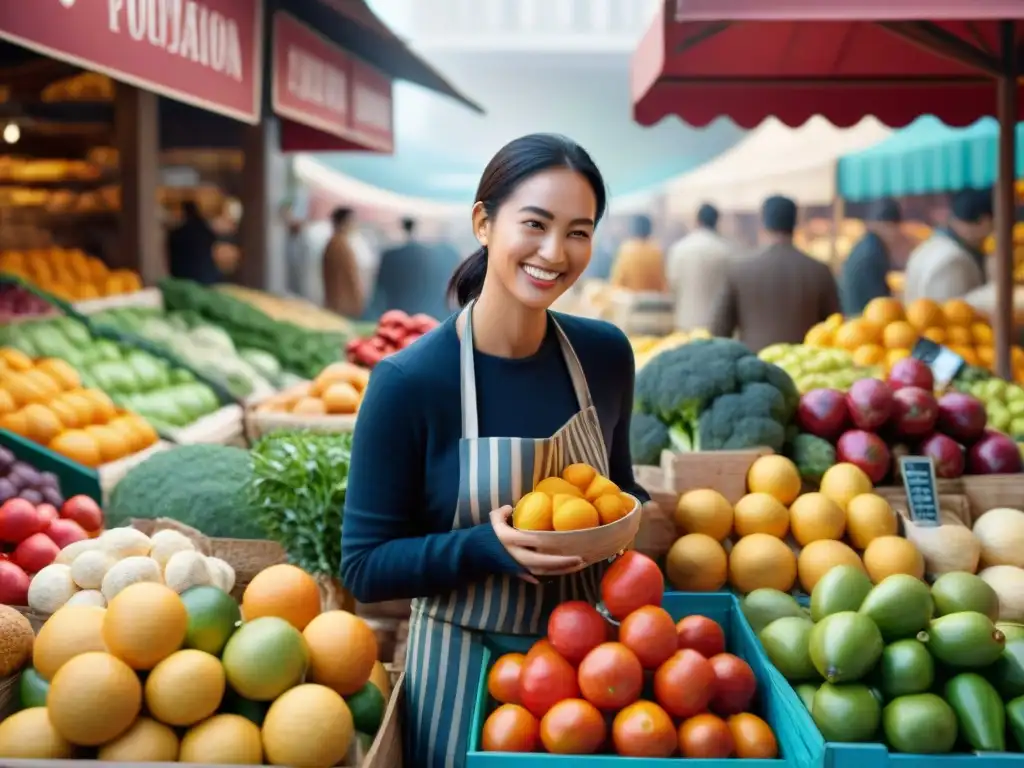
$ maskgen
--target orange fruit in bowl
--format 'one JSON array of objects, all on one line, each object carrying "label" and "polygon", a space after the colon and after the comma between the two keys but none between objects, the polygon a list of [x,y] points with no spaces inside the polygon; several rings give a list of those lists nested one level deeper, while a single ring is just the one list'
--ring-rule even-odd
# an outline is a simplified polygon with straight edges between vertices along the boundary
[{"label": "orange fruit in bowl", "polygon": [[882,337],[883,345],[888,349],[911,349],[918,339],[918,332],[908,321],[896,321],[888,325],[884,328]]},{"label": "orange fruit in bowl", "polygon": [[863,311],[863,318],[876,325],[882,327],[905,318],[903,308],[899,301],[890,297],[878,297],[868,302]]},{"label": "orange fruit in bowl", "polygon": [[562,504],[553,512],[552,525],[555,531],[567,531],[594,528],[601,524],[600,514],[594,504],[582,498],[575,498]]}]

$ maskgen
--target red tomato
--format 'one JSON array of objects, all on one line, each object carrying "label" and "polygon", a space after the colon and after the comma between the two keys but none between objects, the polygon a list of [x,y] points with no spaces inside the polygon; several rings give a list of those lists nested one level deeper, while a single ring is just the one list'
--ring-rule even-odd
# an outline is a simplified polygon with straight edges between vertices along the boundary
[{"label": "red tomato", "polygon": [[580,693],[575,669],[563,658],[553,650],[548,651],[539,651],[533,655],[527,655],[521,670],[519,692],[521,703],[537,717],[543,717],[554,704],[565,699],[579,698]]},{"label": "red tomato", "polygon": [[605,574],[601,582],[602,601],[612,617],[620,621],[637,609],[646,605],[660,606],[664,590],[664,577],[658,565],[650,558],[631,549],[618,557]]},{"label": "red tomato", "polygon": [[86,532],[98,530],[104,525],[103,513],[96,501],[88,496],[80,494],[66,500],[60,511],[60,516],[78,523]]},{"label": "red tomato", "polygon": [[714,672],[716,680],[715,693],[710,702],[710,709],[723,716],[737,714],[747,710],[755,694],[757,686],[756,678],[750,666],[743,660],[732,654],[722,653],[711,657],[708,661]]},{"label": "red tomato", "polygon": [[619,641],[635,653],[644,668],[651,670],[656,669],[678,650],[678,641],[676,627],[669,613],[659,606],[644,606],[630,613],[621,623],[619,630]]},{"label": "red tomato", "polygon": [[540,725],[536,717],[524,708],[515,704],[503,704],[488,717],[484,724],[481,742],[482,752],[536,752],[539,743]]},{"label": "red tomato", "polygon": [[40,521],[40,530],[45,532],[48,527],[51,523],[59,518],[59,514],[56,508],[52,504],[46,503],[42,503],[35,508]]},{"label": "red tomato", "polygon": [[709,662],[697,652],[691,649],[679,650],[657,670],[654,677],[654,687],[655,699],[670,715],[680,718],[692,717],[706,709],[715,692],[715,674]]},{"label": "red tomato", "polygon": [[621,710],[615,717],[612,728],[612,735],[616,754],[621,756],[636,757],[667,758],[675,752],[678,740],[675,727],[669,715],[658,705],[647,701],[638,701]]},{"label": "red tomato", "polygon": [[639,660],[631,650],[621,643],[609,642],[600,645],[589,653],[579,665],[578,678],[580,689],[584,698],[601,710],[614,711],[634,702],[639,698],[643,685],[643,669]]},{"label": "red tomato", "polygon": [[679,649],[691,648],[707,658],[724,652],[726,644],[724,632],[719,624],[708,617],[697,615],[693,615],[680,620],[676,627]]},{"label": "red tomato", "polygon": [[528,651],[526,657],[528,659],[540,653],[547,652],[553,652],[554,648],[550,643],[547,638],[541,638],[535,642]]},{"label": "red tomato", "polygon": [[578,665],[591,650],[608,639],[608,625],[605,619],[594,607],[583,601],[570,601],[556,607],[549,618],[547,636],[551,646],[571,664]]},{"label": "red tomato", "polygon": [[489,694],[497,701],[503,704],[520,704],[519,690],[521,670],[526,658],[523,654],[509,653],[500,657],[492,667],[488,675],[487,685]]},{"label": "red tomato", "polygon": [[542,718],[540,726],[540,736],[545,749],[551,754],[576,755],[588,755],[596,753],[604,744],[607,733],[607,726],[601,713],[590,703],[577,698],[559,701]]},{"label": "red tomato", "polygon": [[720,759],[731,757],[735,749],[734,741],[729,725],[717,716],[707,713],[703,713],[690,718],[681,725],[678,732],[678,744],[684,758]]},{"label": "red tomato", "polygon": [[775,759],[778,755],[778,747],[776,738],[770,726],[763,720],[757,716],[749,713],[742,713],[728,717],[728,725],[735,744],[736,757],[744,759]]}]

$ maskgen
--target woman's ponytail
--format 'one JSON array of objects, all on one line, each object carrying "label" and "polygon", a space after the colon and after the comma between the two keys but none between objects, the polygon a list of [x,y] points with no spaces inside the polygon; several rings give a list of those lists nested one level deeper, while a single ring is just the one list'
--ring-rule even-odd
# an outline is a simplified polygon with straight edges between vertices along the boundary
[{"label": "woman's ponytail", "polygon": [[454,272],[448,284],[448,297],[456,301],[459,307],[464,307],[472,300],[479,297],[482,289],[487,268],[488,252],[486,246],[482,246],[461,263]]}]

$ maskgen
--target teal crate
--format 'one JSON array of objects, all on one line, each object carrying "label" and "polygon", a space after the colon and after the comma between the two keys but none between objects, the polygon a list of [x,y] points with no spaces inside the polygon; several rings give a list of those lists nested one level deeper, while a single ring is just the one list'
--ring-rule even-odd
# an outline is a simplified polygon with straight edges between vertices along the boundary
[{"label": "teal crate", "polygon": [[43,446],[5,429],[0,429],[0,444],[12,451],[17,458],[30,464],[39,470],[53,473],[59,478],[61,494],[66,498],[81,494],[87,495],[102,505],[103,500],[99,475],[97,471],[74,462],[54,452]]},{"label": "teal crate", "polygon": [[883,744],[844,744],[828,743],[826,747],[824,768],[1024,768],[1024,754],[1014,753],[987,753],[936,755],[924,755],[889,753]]},{"label": "teal crate", "polygon": [[[717,621],[725,630],[728,651],[746,660],[756,675],[759,686],[757,712],[772,726],[779,744],[780,758],[775,760],[686,760],[687,768],[735,768],[740,765],[756,768],[816,768],[825,762],[824,743],[809,714],[792,688],[768,660],[753,631],[740,610],[738,599],[729,592],[701,594],[669,592],[664,595],[663,606],[676,621],[689,615],[702,615]],[[663,759],[627,758],[610,755],[585,756],[561,756],[538,753],[524,754],[480,752],[480,738],[484,722],[494,705],[487,691],[487,672],[498,656],[508,652],[525,652],[536,638],[504,635],[488,635],[468,746],[466,768],[512,768],[513,764],[522,768],[566,766],[583,760],[587,766],[628,766],[632,768],[652,768],[666,764]]]}]

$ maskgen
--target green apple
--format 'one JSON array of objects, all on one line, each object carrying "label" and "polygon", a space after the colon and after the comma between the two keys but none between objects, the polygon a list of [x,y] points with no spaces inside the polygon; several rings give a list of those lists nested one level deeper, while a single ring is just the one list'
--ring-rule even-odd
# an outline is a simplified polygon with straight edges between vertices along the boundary
[{"label": "green apple", "polygon": [[1015,418],[1024,416],[1024,400],[1010,400],[1005,403],[1007,411]]},{"label": "green apple", "polygon": [[979,387],[982,393],[981,398],[987,400],[996,400],[1000,401],[1004,400],[1007,387],[1007,383],[1000,379],[996,378],[980,382]]},{"label": "green apple", "polygon": [[1009,434],[1014,435],[1024,435],[1024,417],[1015,417],[1010,424]]}]

